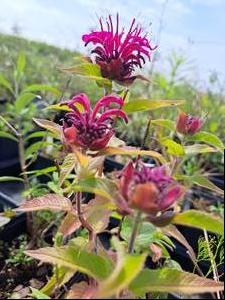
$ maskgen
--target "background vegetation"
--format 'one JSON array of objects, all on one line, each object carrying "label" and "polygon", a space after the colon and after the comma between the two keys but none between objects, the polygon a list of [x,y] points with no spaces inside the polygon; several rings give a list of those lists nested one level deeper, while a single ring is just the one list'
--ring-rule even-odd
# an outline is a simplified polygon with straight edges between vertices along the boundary
[{"label": "background vegetation", "polygon": [[[132,91],[133,97],[152,99],[182,99],[186,100],[186,104],[182,109],[194,115],[207,115],[207,121],[203,129],[215,134],[224,141],[225,125],[225,89],[216,72],[210,76],[207,90],[200,90],[197,82],[190,81],[191,73],[192,72],[185,58],[182,55],[172,52],[166,63],[170,72],[166,75],[158,72],[153,72],[153,68],[145,70],[145,75],[152,83],[136,82]],[[21,89],[32,84],[43,84],[52,86],[57,88],[61,91],[66,90],[63,96],[68,97],[75,93],[84,92],[94,101],[100,97],[100,91],[94,82],[85,79],[77,76],[71,77],[69,85],[68,82],[69,78],[67,74],[62,73],[58,68],[70,66],[74,64],[79,53],[75,53],[68,50],[62,49],[42,43],[30,41],[16,36],[11,36],[0,34],[0,72],[12,85],[16,85],[15,76],[15,67],[19,53],[24,53],[26,60],[26,67],[18,89]],[[140,118],[140,114],[132,115],[133,120],[128,127],[121,126],[119,131],[121,136],[126,137],[130,144],[140,144],[140,139],[143,135],[146,122],[149,117],[147,113]],[[222,172],[222,166],[221,155],[211,154],[209,160],[204,163],[204,168]],[[175,120],[177,114],[176,110],[166,110],[166,116],[161,109],[160,112],[154,112],[151,118],[163,118]],[[0,103],[13,101],[12,97],[5,87],[0,84]],[[50,96],[46,98],[49,103],[57,103],[58,99],[54,96]],[[154,141],[149,141],[153,147]],[[196,162],[196,160],[192,164],[193,168]],[[0,111],[5,107],[0,106]],[[197,163],[201,166],[201,161]]]}]

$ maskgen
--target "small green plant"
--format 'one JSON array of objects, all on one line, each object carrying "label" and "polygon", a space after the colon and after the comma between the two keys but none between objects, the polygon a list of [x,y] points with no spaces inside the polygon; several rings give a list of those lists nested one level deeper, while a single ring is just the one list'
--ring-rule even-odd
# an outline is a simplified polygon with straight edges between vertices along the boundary
[{"label": "small green plant", "polygon": [[224,264],[224,237],[220,236],[210,236],[209,238],[209,242],[203,237],[199,238],[198,243],[198,250],[197,261],[200,262],[208,262],[210,266],[210,268],[207,273],[206,276],[207,277],[214,273],[219,274],[218,272],[218,268]]},{"label": "small green plant", "polygon": [[25,251],[27,247],[28,242],[27,240],[27,236],[25,235],[21,235],[18,239],[9,249],[9,257],[6,261],[7,264],[11,264],[15,266],[21,265],[25,265],[30,264],[33,260],[33,259],[25,254]]}]

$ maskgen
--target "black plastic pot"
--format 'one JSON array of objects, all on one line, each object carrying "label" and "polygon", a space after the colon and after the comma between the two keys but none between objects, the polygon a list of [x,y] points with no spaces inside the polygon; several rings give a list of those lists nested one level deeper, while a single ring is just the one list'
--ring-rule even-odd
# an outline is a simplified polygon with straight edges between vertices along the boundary
[{"label": "black plastic pot", "polygon": [[19,173],[20,169],[19,158],[18,148],[18,144],[17,142],[7,138],[0,138],[0,176],[14,176],[11,174]]},{"label": "black plastic pot", "polygon": [[[0,213],[6,209],[12,209],[18,207],[23,199],[21,195],[24,189],[24,186],[22,182],[0,182]],[[22,213],[12,219],[9,223],[4,226],[4,228],[0,228],[0,240],[7,241],[9,242],[17,237],[22,234],[26,232],[26,214]],[[40,156],[29,168],[29,170],[37,170],[49,167],[53,165],[52,161],[46,158]],[[8,164],[8,168],[10,168],[10,174],[5,173],[4,169],[1,170],[3,174],[0,176],[6,176],[6,175],[18,177],[20,173],[20,166],[16,164]],[[39,177],[39,182],[44,183],[50,178],[44,175]]]}]

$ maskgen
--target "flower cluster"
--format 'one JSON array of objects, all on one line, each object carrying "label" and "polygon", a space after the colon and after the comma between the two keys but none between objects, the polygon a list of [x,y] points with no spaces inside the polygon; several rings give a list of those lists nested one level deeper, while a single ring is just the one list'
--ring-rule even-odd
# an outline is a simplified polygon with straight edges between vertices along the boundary
[{"label": "flower cluster", "polygon": [[[123,99],[117,96],[112,95],[101,98],[96,104],[92,110],[88,97],[84,94],[79,94],[67,102],[67,106],[72,110],[66,114],[63,121],[63,130],[65,143],[71,146],[79,147],[83,149],[98,150],[104,148],[108,143],[111,138],[115,132],[113,127],[115,118],[120,118],[127,122],[129,121],[126,115],[121,109],[123,105]],[[112,105],[117,106],[112,109]],[[81,109],[78,108],[80,105]]]},{"label": "flower cluster", "polygon": [[181,112],[178,117],[177,124],[176,128],[179,133],[187,135],[192,135],[198,132],[201,128],[203,124],[203,120],[201,118],[192,116],[185,113],[186,112]]},{"label": "flower cluster", "polygon": [[136,67],[141,67],[145,62],[146,57],[150,59],[152,51],[156,49],[156,47],[152,47],[146,35],[144,34],[141,26],[135,24],[137,20],[133,19],[130,28],[126,34],[124,30],[119,31],[119,17],[117,13],[116,20],[116,24],[114,27],[111,15],[108,18],[104,27],[101,17],[100,20],[100,30],[91,32],[90,34],[85,34],[82,38],[85,43],[85,46],[91,43],[94,45],[94,49],[90,52],[95,55],[95,62],[100,66],[103,77],[125,84],[130,84],[138,76],[131,76]]},{"label": "flower cluster", "polygon": [[167,209],[176,201],[181,198],[184,192],[184,188],[175,181],[172,177],[167,174],[165,166],[157,167],[152,168],[147,166],[143,163],[139,161],[136,167],[132,161],[122,170],[121,175],[119,182],[120,198],[119,203],[121,204],[121,208],[123,212],[129,212],[129,208],[134,208],[145,212],[154,214],[160,211],[163,211]]}]

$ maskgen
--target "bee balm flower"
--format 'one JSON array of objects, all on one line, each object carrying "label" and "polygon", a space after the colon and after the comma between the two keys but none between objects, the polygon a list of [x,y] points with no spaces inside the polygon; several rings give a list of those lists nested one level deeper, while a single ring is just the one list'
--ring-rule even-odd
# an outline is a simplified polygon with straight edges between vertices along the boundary
[{"label": "bee balm flower", "polygon": [[151,168],[146,166],[142,163],[139,162],[137,169],[131,161],[124,169],[121,174],[119,184],[120,192],[122,197],[121,202],[123,206],[123,211],[128,212],[130,209],[124,209],[126,201],[128,208],[134,208],[142,211],[146,213],[150,213],[154,214],[158,212],[166,210],[182,196],[184,192],[184,188],[175,181],[172,177],[168,175],[164,166]]},{"label": "bee balm flower", "polygon": [[100,66],[102,75],[103,77],[125,84],[130,84],[139,76],[131,76],[136,67],[141,67],[145,62],[146,57],[150,60],[151,52],[157,48],[151,46],[147,36],[143,34],[143,30],[140,25],[135,25],[135,18],[132,22],[130,28],[126,34],[123,28],[120,32],[119,29],[119,17],[117,13],[115,26],[113,24],[112,17],[109,16],[104,27],[101,17],[100,20],[100,31],[93,31],[89,34],[85,34],[82,38],[86,46],[90,43],[94,45],[94,49],[90,52],[95,55],[95,62]]},{"label": "bee balm flower", "polygon": [[[122,98],[113,95],[104,97],[100,99],[92,110],[90,104],[88,97],[84,94],[79,94],[67,102],[67,104],[72,111],[67,113],[64,118],[63,123],[63,130],[65,143],[72,146],[73,145],[85,149],[95,150],[99,150],[105,147],[115,132],[113,128],[113,124],[116,117],[118,117],[128,122],[128,119],[126,115],[121,109],[123,102]],[[76,105],[80,105],[82,108],[82,112],[78,109]],[[111,105],[116,105],[117,107],[112,108]]]},{"label": "bee balm flower", "polygon": [[198,132],[201,128],[203,124],[203,120],[201,118],[192,116],[187,114],[183,112],[181,112],[178,117],[176,128],[179,133],[183,134],[192,135]]}]

